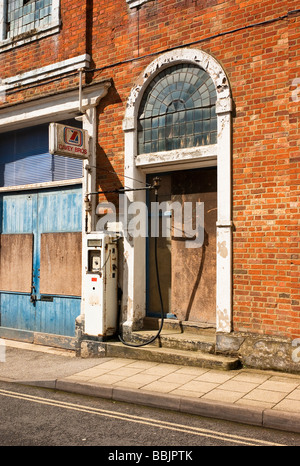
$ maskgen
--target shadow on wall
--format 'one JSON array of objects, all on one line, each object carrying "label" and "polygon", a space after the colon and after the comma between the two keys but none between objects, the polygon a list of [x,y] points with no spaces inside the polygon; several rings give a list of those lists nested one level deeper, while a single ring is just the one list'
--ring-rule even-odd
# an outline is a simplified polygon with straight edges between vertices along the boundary
[{"label": "shadow on wall", "polygon": [[[97,189],[103,191],[110,191],[117,190],[123,187],[125,183],[122,175],[123,171],[123,150],[119,153],[115,153],[115,147],[118,147],[118,142],[119,138],[122,133],[122,121],[120,121],[120,128],[115,122],[115,109],[116,105],[122,103],[122,101],[117,91],[113,82],[106,97],[100,103],[98,110],[98,119],[97,123],[98,129],[97,156],[97,181]],[[118,210],[118,193],[107,193],[99,196],[99,201],[105,201],[112,202]],[[114,121],[111,115],[114,114]],[[106,141],[104,143],[104,137]]]},{"label": "shadow on wall", "polygon": [[[123,112],[122,101],[117,91],[113,82],[106,97],[99,103],[97,119],[98,137],[96,148],[97,153],[96,164],[97,168],[96,185],[96,190],[106,192],[98,195],[97,202],[112,203],[115,207],[117,214],[119,209],[119,194],[116,192],[108,192],[118,190],[126,185],[123,175],[123,156],[124,152],[122,148],[119,152],[115,152],[115,147],[118,147],[119,136],[124,134],[122,130]],[[127,317],[127,292],[123,288],[123,284],[128,278],[126,258],[124,256],[124,241],[122,237],[118,241],[118,302],[119,300],[118,313],[119,331],[122,331],[122,322],[126,321]],[[116,107],[122,107],[121,116],[119,126],[115,121],[115,113]]]}]

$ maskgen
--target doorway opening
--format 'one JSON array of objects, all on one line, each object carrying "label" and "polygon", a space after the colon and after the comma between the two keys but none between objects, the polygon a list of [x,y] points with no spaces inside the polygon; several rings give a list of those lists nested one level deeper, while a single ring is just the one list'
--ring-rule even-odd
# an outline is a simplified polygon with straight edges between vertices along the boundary
[{"label": "doorway opening", "polygon": [[[160,207],[162,202],[181,204],[182,220],[187,203],[192,207],[192,223],[195,230],[195,219],[196,205],[202,203],[203,226],[203,234],[202,241],[191,246],[191,237],[187,238],[183,223],[178,220],[173,211],[153,210],[154,195],[150,192],[148,198],[148,224],[149,232],[147,242],[147,271],[146,275],[147,301],[146,305],[148,317],[160,317],[160,303],[155,274],[154,251],[154,238],[152,234],[153,218],[160,224],[158,239],[158,261],[159,273],[165,316],[184,321],[215,325],[216,321],[216,233],[217,211],[217,167],[208,167],[197,169],[147,175],[147,182],[151,183],[154,177],[159,176],[161,180],[161,186],[158,193],[158,202]],[[168,236],[162,226],[166,216],[170,218],[170,227]],[[187,239],[189,244],[187,248]]]}]

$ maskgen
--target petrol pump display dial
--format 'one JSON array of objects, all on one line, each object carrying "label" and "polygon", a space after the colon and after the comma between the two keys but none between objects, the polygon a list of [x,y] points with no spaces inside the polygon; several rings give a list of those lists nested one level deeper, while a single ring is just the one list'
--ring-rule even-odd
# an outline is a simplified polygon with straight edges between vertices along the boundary
[{"label": "petrol pump display dial", "polygon": [[89,272],[95,273],[99,273],[101,270],[101,254],[100,250],[90,250],[89,253]]},{"label": "petrol pump display dial", "polygon": [[98,256],[93,256],[92,259],[92,271],[97,272],[101,271],[100,270],[100,257]]}]

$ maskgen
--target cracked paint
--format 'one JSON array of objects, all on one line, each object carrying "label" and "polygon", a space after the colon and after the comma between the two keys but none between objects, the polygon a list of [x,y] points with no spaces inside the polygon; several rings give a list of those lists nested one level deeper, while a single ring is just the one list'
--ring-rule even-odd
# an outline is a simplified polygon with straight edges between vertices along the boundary
[{"label": "cracked paint", "polygon": [[227,332],[230,327],[230,318],[229,318],[227,309],[221,310],[218,306],[217,311],[217,327],[219,332]]},{"label": "cracked paint", "polygon": [[228,250],[226,245],[226,241],[222,241],[221,244],[219,241],[217,245],[218,247],[218,253],[221,257],[226,258],[228,255]]},{"label": "cracked paint", "polygon": [[127,108],[134,107],[139,94],[143,87],[147,85],[147,81],[161,70],[168,65],[183,62],[189,62],[196,63],[210,75],[214,82],[219,98],[229,97],[230,92],[226,76],[219,63],[211,56],[201,50],[189,49],[179,49],[174,51],[166,53],[152,62],[140,76],[137,81],[135,88],[132,91],[127,103]]}]

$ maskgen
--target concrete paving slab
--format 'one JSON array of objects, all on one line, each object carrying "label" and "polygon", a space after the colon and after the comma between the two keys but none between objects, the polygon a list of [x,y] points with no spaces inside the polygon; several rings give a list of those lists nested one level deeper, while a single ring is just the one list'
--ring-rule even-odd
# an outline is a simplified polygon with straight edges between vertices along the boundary
[{"label": "concrete paving slab", "polygon": [[282,378],[279,380],[274,380],[274,378],[271,378],[260,385],[260,389],[264,390],[279,391],[277,392],[289,393],[297,388],[298,384]]},{"label": "concrete paving slab", "polygon": [[125,376],[121,376],[108,374],[104,374],[96,378],[95,376],[92,380],[92,382],[95,384],[108,384],[112,385],[116,383],[125,379],[126,378]]},{"label": "concrete paving slab", "polygon": [[190,397],[199,398],[204,397],[202,396],[206,394],[204,393],[199,392],[195,392],[188,390],[183,389],[185,388],[177,388],[170,393],[173,395],[175,395],[181,397]]},{"label": "concrete paving slab", "polygon": [[114,375],[126,377],[130,377],[139,373],[144,369],[127,366],[124,366],[117,369],[111,371],[110,370],[109,375],[115,376]]},{"label": "concrete paving slab", "polygon": [[212,370],[208,371],[195,378],[195,380],[216,383],[222,383],[226,382],[235,376],[230,372],[229,374],[224,372]]},{"label": "concrete paving slab", "polygon": [[252,391],[244,396],[244,399],[249,399],[261,401],[266,401],[275,403],[279,403],[281,400],[285,398],[286,394],[282,392],[268,390],[264,389],[264,390],[257,388]]},{"label": "concrete paving slab", "polygon": [[185,384],[191,381],[194,377],[193,375],[185,374],[180,373],[180,375],[176,370],[176,372],[169,374],[160,378],[160,382],[164,383],[164,382],[180,384],[181,385]]},{"label": "concrete paving slab", "polygon": [[254,400],[246,399],[242,397],[235,402],[235,404],[240,405],[245,405],[249,407],[255,407],[265,409],[272,409],[275,405],[275,403],[273,403],[265,401]]},{"label": "concrete paving slab", "polygon": [[232,391],[243,393],[248,393],[255,389],[259,384],[254,382],[236,381],[233,377],[233,379],[224,382],[221,387],[223,390]]},{"label": "concrete paving slab", "polygon": [[131,384],[137,384],[141,387],[147,386],[148,385],[157,380],[157,377],[154,375],[147,374],[143,373],[140,373],[126,378],[126,381]]},{"label": "concrete paving slab", "polygon": [[296,413],[300,413],[300,401],[296,401],[294,400],[285,398],[280,402],[274,406],[274,410],[288,411]]},{"label": "concrete paving slab", "polygon": [[206,373],[208,373],[212,370],[206,368],[202,368],[185,366],[184,367],[178,368],[176,372],[179,374],[179,373],[186,374],[190,374],[195,376],[196,377]]},{"label": "concrete paving slab", "polygon": [[219,389],[217,388],[202,396],[203,399],[213,400],[234,403],[240,399],[241,399],[242,395],[240,392],[228,391],[223,389]]},{"label": "concrete paving slab", "polygon": [[190,391],[206,393],[209,392],[218,386],[218,384],[210,382],[201,381],[197,380],[193,380],[185,384],[184,387],[185,390],[190,390]]},{"label": "concrete paving slab", "polygon": [[148,391],[152,391],[160,393],[169,393],[178,388],[182,386],[182,384],[178,383],[163,382],[159,380],[144,386],[143,389]]},{"label": "concrete paving slab", "polygon": [[257,383],[261,383],[269,379],[270,378],[270,374],[266,373],[258,373],[254,371],[243,370],[239,370],[237,374],[238,375],[234,375],[234,380],[237,381],[250,382]]},{"label": "concrete paving slab", "polygon": [[296,389],[294,390],[290,393],[287,395],[286,399],[289,399],[296,400],[300,401],[300,389]]}]

